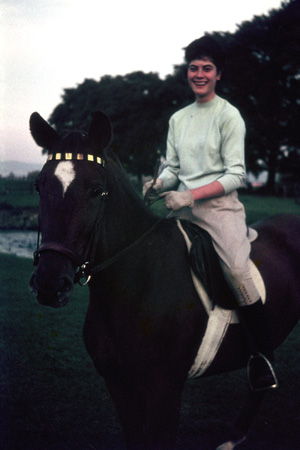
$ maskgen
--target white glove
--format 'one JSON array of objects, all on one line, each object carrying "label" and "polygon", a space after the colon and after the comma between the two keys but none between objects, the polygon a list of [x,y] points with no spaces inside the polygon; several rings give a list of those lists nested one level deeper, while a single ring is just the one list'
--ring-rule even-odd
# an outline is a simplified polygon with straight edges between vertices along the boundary
[{"label": "white glove", "polygon": [[143,196],[147,201],[151,201],[157,198],[159,194],[163,189],[163,182],[159,177],[153,185],[153,180],[150,181],[145,183],[143,187]]},{"label": "white glove", "polygon": [[160,194],[160,197],[165,197],[165,206],[169,209],[173,209],[171,210],[176,211],[184,207],[191,207],[191,209],[194,205],[194,199],[190,191],[188,190],[182,192],[174,191],[170,191]]}]

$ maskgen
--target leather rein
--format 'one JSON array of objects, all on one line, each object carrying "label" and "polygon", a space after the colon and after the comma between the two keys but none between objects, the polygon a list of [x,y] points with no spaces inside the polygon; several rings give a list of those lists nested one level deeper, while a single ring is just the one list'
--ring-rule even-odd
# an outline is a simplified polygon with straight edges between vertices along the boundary
[{"label": "leather rein", "polygon": [[[80,256],[60,243],[56,242],[47,242],[40,244],[41,233],[39,226],[37,241],[37,248],[34,254],[34,260],[33,265],[37,267],[41,254],[47,251],[54,251],[67,257],[77,265],[75,272],[74,284],[78,283],[80,286],[84,286],[88,284],[94,274],[98,273],[110,266],[125,254],[140,244],[161,222],[163,218],[158,219],[151,227],[128,246],[112,257],[105,261],[96,265],[94,263],[96,247],[94,244],[99,240],[103,221],[104,219],[105,201],[108,197],[108,193],[106,190],[106,178],[105,181],[105,189],[101,194],[101,198],[103,202],[100,208],[95,222],[94,231],[91,235],[93,237],[88,241],[87,249],[84,256]],[[92,155],[87,155],[64,153],[58,153],[54,154],[50,154],[47,161],[56,160],[80,160],[84,159],[89,161],[93,161],[102,165],[105,169],[105,162],[102,158],[97,158]],[[81,280],[85,278],[85,282]]]}]

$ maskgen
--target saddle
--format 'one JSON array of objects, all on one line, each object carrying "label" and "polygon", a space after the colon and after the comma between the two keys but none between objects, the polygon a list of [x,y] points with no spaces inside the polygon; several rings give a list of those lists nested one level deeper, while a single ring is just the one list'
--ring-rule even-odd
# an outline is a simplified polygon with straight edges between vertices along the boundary
[{"label": "saddle", "polygon": [[[237,307],[234,296],[226,280],[220,265],[219,258],[215,250],[209,233],[189,221],[177,219],[177,225],[185,239],[189,254],[193,282],[196,290],[208,315],[207,327],[193,364],[188,375],[189,378],[196,378],[202,376],[210,366],[215,357],[226,334],[230,324],[235,324],[239,322],[239,318],[235,311]],[[254,263],[250,259],[250,266],[251,274],[260,294],[261,298],[264,304],[266,297],[266,292],[264,283],[260,273]],[[248,229],[248,238],[250,242],[256,239],[257,233],[254,229]]]},{"label": "saddle", "polygon": [[234,296],[226,280],[221,267],[217,253],[213,245],[212,240],[208,232],[197,225],[181,218],[180,222],[191,242],[191,249],[189,255],[191,268],[203,285],[207,292],[212,302],[212,308],[217,305],[225,309],[236,310],[236,304]]}]

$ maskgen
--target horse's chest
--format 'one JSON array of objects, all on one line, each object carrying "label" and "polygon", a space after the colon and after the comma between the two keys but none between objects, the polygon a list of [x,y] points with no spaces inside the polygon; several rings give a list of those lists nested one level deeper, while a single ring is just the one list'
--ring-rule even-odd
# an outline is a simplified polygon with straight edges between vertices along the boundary
[{"label": "horse's chest", "polygon": [[118,364],[119,358],[112,334],[100,315],[88,311],[86,318],[83,332],[84,342],[87,350],[98,372],[103,376],[115,369]]}]

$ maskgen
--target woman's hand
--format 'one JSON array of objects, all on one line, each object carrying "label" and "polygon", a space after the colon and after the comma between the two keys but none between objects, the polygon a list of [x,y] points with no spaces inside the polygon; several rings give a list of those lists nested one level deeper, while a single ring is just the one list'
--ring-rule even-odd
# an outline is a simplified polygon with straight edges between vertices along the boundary
[{"label": "woman's hand", "polygon": [[143,187],[143,193],[144,201],[146,202],[150,202],[156,199],[162,191],[163,189],[163,182],[162,180],[158,178],[154,184],[154,180],[145,183]]},{"label": "woman's hand", "polygon": [[176,211],[184,207],[193,207],[194,205],[194,199],[190,191],[188,190],[182,192],[174,191],[170,191],[160,194],[160,197],[164,197],[165,199],[165,206],[169,209],[173,209],[171,210]]}]

